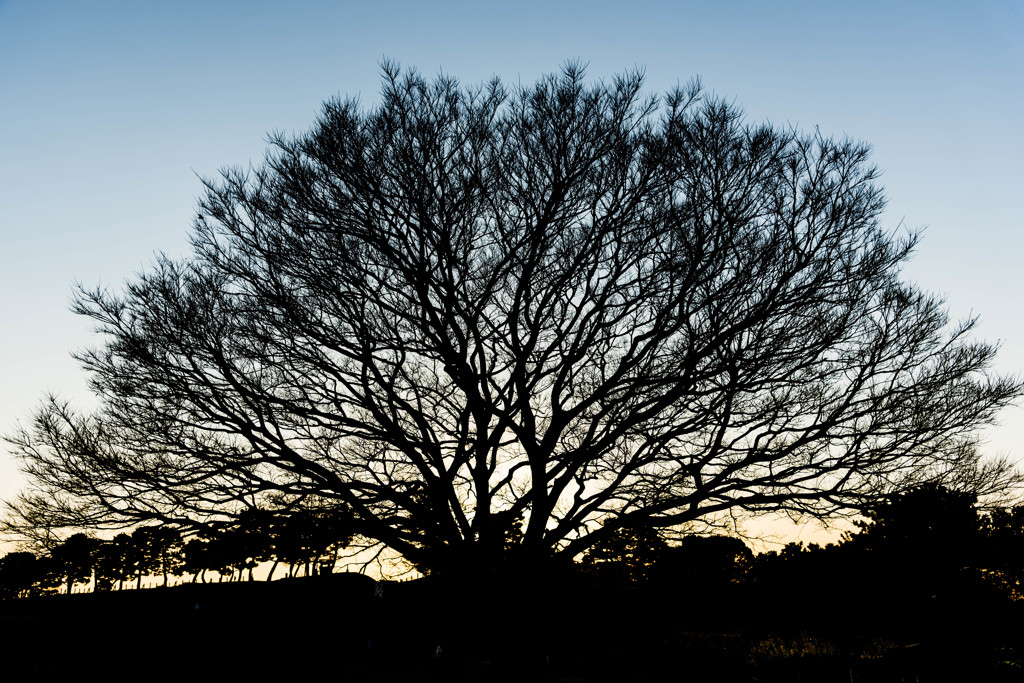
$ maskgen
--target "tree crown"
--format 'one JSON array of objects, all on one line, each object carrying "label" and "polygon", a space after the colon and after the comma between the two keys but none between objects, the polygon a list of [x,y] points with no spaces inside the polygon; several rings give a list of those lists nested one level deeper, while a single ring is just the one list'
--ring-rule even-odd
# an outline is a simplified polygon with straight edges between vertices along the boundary
[{"label": "tree crown", "polygon": [[969,339],[973,321],[950,326],[941,300],[898,278],[918,237],[881,228],[884,198],[866,145],[745,121],[736,106],[704,94],[696,82],[659,98],[645,96],[636,71],[592,85],[573,64],[531,86],[508,89],[497,80],[474,89],[386,64],[380,104],[368,112],[353,100],[329,100],[311,132],[297,137],[271,136],[274,150],[260,167],[207,181],[194,226],[192,259],[162,259],[119,292],[81,290],[74,310],[95,320],[106,342],[80,357],[103,407],[83,417],[56,401],[39,411],[33,427],[13,437],[36,489],[13,504],[14,519],[93,525],[124,518],[187,521],[258,506],[265,495],[334,500],[350,509],[357,531],[426,566],[507,555],[510,537],[527,556],[576,555],[623,527],[669,528],[728,512],[790,511],[824,516],[860,507],[881,495],[925,482],[958,485],[979,494],[1003,489],[1014,475],[1005,462],[981,461],[975,447],[975,432],[1022,392],[1021,382],[987,372],[996,347]]}]

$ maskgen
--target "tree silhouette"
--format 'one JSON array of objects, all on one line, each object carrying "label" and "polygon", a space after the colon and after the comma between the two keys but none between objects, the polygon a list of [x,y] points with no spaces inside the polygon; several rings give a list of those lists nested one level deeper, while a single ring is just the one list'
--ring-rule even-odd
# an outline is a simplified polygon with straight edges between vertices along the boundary
[{"label": "tree silhouette", "polygon": [[711,590],[742,581],[752,569],[753,553],[741,539],[724,536],[685,536],[679,545],[664,549],[660,554],[653,573],[654,578],[664,584],[675,583],[681,586],[699,586],[703,590]]},{"label": "tree silhouette", "polygon": [[659,537],[657,531],[648,527],[631,528],[619,527],[612,533],[604,536],[585,553],[582,559],[582,565],[602,579],[628,583],[636,583],[646,581],[649,577],[651,570],[661,559],[668,547],[664,540]]},{"label": "tree silhouette", "polygon": [[162,577],[163,585],[167,587],[170,574],[177,575],[181,574],[183,562],[182,551],[183,546],[180,531],[172,526],[144,526],[135,530],[131,536],[140,556],[139,564],[140,572],[147,574],[158,575]]},{"label": "tree silhouette", "polygon": [[37,591],[37,585],[43,578],[44,564],[33,553],[25,551],[8,553],[0,559],[0,599],[23,597],[30,595]]},{"label": "tree silhouette", "polygon": [[849,536],[847,542],[850,547],[867,551],[883,558],[896,570],[907,573],[920,579],[925,576],[939,580],[948,580],[966,567],[976,567],[983,563],[982,540],[982,521],[976,506],[977,499],[973,494],[954,491],[935,485],[925,485],[894,497],[866,512],[866,520],[856,523],[861,532]]},{"label": "tree silhouette", "polygon": [[136,551],[130,536],[124,533],[116,535],[113,539],[101,543],[97,551],[95,561],[96,590],[111,590],[116,583],[118,590],[123,589],[124,582],[135,576]]},{"label": "tree silhouette", "polygon": [[344,507],[326,506],[315,501],[278,515],[274,526],[273,551],[275,558],[290,565],[289,576],[293,576],[297,567],[301,566],[307,576],[313,573],[331,573],[336,562],[338,551],[350,543],[352,536],[352,517]]},{"label": "tree silhouette", "polygon": [[209,542],[200,538],[192,538],[183,545],[183,571],[193,575],[192,582],[200,581],[206,584],[206,572],[210,570],[215,569]]},{"label": "tree silhouette", "polygon": [[87,584],[92,580],[96,557],[101,541],[80,532],[72,535],[51,550],[50,557],[53,562],[53,569],[56,574],[63,579],[67,594],[71,594],[74,584]]},{"label": "tree silhouette", "polygon": [[229,576],[232,581],[236,580],[241,581],[248,571],[249,581],[253,580],[253,571],[261,561],[271,559],[273,550],[274,527],[272,515],[263,510],[253,508],[241,513],[235,521],[212,525],[202,533],[204,547],[199,552],[200,562],[205,564],[207,569],[217,570],[222,576]]},{"label": "tree silhouette", "polygon": [[[464,88],[445,75],[431,82],[386,63],[380,105],[365,112],[355,100],[329,101],[309,134],[271,137],[275,149],[261,166],[207,182],[194,227],[191,259],[162,258],[118,292],[81,289],[73,308],[97,323],[105,342],[80,357],[102,406],[86,416],[53,398],[12,441],[33,488],[9,504],[8,529],[87,528],[125,520],[178,522],[236,515],[240,500],[314,495],[347,506],[356,532],[438,572],[477,571],[511,559],[535,567],[612,542],[621,529],[668,528],[716,515],[787,511],[823,516],[846,513],[926,481],[981,494],[999,492],[1014,475],[1005,462],[980,460],[974,434],[1023,391],[1020,381],[988,373],[995,346],[970,340],[973,320],[950,326],[941,300],[899,279],[918,237],[881,227],[884,198],[865,145],[744,121],[738,108],[689,84],[660,98],[644,96],[638,72],[589,86],[576,64],[531,86]],[[518,544],[506,543],[525,520]]]},{"label": "tree silhouette", "polygon": [[234,524],[220,534],[220,539],[226,541],[230,546],[229,553],[236,558],[234,564],[240,569],[246,569],[249,573],[249,580],[253,580],[253,569],[261,562],[274,558],[274,552],[276,532],[275,518],[272,512],[258,508],[251,508],[240,514]]},{"label": "tree silhouette", "polygon": [[1019,599],[1024,596],[1024,504],[1013,507],[994,510],[983,521],[983,532],[985,540],[985,567],[999,572],[999,578],[1004,577],[1010,591]]}]

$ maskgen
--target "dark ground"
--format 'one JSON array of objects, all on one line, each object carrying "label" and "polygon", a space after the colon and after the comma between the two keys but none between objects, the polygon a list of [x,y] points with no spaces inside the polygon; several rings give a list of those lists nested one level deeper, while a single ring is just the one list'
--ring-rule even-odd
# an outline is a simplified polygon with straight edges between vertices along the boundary
[{"label": "dark ground", "polygon": [[256,680],[417,681],[536,681],[593,683],[611,681],[835,682],[866,681],[1024,681],[1024,631],[1019,603],[993,608],[970,595],[945,597],[931,605],[899,605],[889,609],[838,589],[832,595],[785,595],[748,586],[725,590],[639,589],[578,580],[520,589],[473,589],[431,580],[383,584],[383,596],[375,596],[375,582],[361,575],[343,574],[265,583],[191,584],[165,589],[43,597],[0,602],[0,679],[75,680],[98,676],[106,680]]}]

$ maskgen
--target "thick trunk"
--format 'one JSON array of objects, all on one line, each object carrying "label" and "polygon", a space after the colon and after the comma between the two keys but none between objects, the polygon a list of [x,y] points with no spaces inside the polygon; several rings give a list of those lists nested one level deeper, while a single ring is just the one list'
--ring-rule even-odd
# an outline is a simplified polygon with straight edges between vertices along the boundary
[{"label": "thick trunk", "polygon": [[[470,551],[448,557],[431,567],[427,583],[434,586],[433,594],[438,603],[426,607],[437,616],[436,622],[437,638],[459,643],[488,657],[506,661],[508,665],[528,667],[532,663],[542,662],[559,647],[565,635],[559,635],[556,629],[548,628],[550,615],[564,604],[566,599],[579,593],[579,580],[571,564],[543,557],[534,557],[524,554],[506,556],[502,553],[478,553]],[[453,595],[465,604],[482,605],[514,605],[514,609],[506,610],[501,619],[489,623],[488,628],[481,631],[479,624],[467,623],[463,615],[449,609]],[[531,676],[525,674],[509,680],[532,680]]]}]

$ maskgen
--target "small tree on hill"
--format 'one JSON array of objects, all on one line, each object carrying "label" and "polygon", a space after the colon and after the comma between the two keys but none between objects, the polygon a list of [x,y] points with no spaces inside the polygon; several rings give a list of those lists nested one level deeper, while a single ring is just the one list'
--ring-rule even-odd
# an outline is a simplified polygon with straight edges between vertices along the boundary
[{"label": "small tree on hill", "polygon": [[111,590],[116,583],[118,590],[123,589],[124,582],[134,577],[135,553],[131,537],[126,534],[120,533],[110,540],[102,542],[97,551],[95,568],[96,584],[96,590]]},{"label": "small tree on hill", "polygon": [[55,573],[61,577],[66,588],[66,593],[71,594],[74,585],[87,584],[92,580],[97,553],[102,541],[77,532],[52,549],[50,553]]},{"label": "small tree on hill", "polygon": [[0,599],[25,597],[38,591],[44,569],[44,562],[40,562],[33,553],[25,551],[9,553],[0,559]]}]

